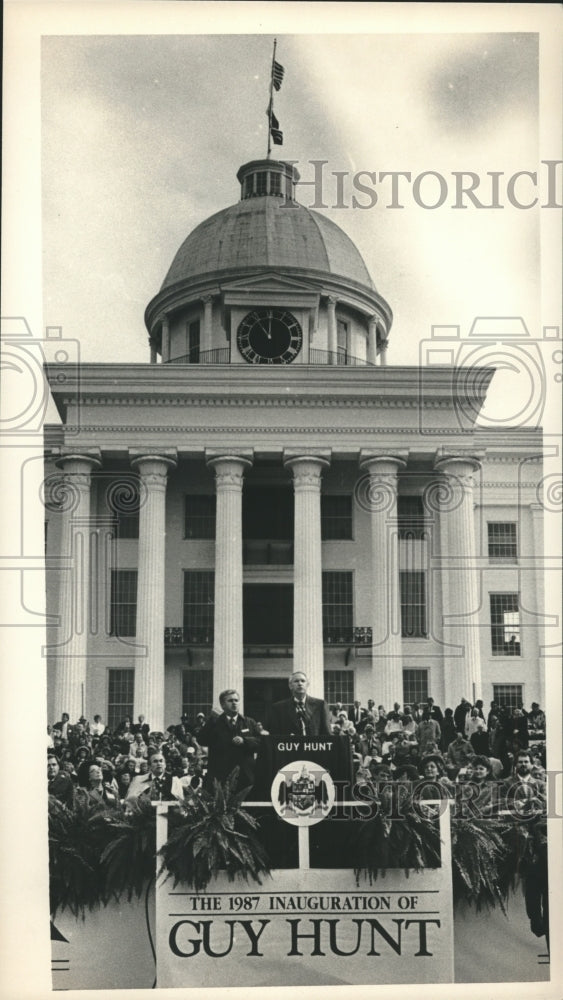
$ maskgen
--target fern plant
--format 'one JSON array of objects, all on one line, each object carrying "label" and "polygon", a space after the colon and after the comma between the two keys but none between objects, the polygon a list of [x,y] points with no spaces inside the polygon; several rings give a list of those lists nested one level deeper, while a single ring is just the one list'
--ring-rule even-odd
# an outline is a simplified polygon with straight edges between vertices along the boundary
[{"label": "fern plant", "polygon": [[404,814],[401,818],[391,818],[378,812],[373,818],[362,824],[351,846],[351,854],[356,858],[355,875],[358,884],[362,874],[367,875],[371,883],[391,868],[403,869],[408,876],[409,870],[419,871],[425,868],[434,868],[440,865],[440,843],[438,819],[434,817],[423,818],[407,805]]},{"label": "fern plant", "polygon": [[168,841],[161,850],[163,866],[174,879],[174,887],[179,883],[188,885],[197,892],[204,891],[212,879],[221,872],[226,873],[230,882],[239,877],[261,883],[262,877],[270,873],[268,857],[257,835],[258,823],[242,806],[248,789],[236,792],[239,768],[235,769],[223,785],[214,780],[212,793],[205,791],[189,800],[183,814],[177,815],[170,821]]},{"label": "fern plant", "polygon": [[501,873],[508,854],[507,837],[510,828],[505,824],[488,820],[456,819],[452,823],[452,876],[454,903],[464,902],[475,906],[478,912],[483,906],[493,908],[498,903],[506,915],[507,886],[503,884]]},{"label": "fern plant", "polygon": [[102,809],[85,798],[77,800],[72,811],[53,797],[49,797],[49,858],[50,880],[50,909],[53,916],[60,909],[68,909],[76,916],[84,917],[85,911],[107,901],[101,864],[102,853],[112,837],[111,818],[116,813]]},{"label": "fern plant", "polygon": [[119,899],[125,893],[129,902],[135,894],[139,898],[148,882],[154,877],[155,871],[156,841],[156,821],[155,810],[151,802],[142,796],[128,804],[127,811],[116,812],[108,821],[108,827],[111,832],[112,838],[103,851],[100,858],[100,865],[105,895]]}]

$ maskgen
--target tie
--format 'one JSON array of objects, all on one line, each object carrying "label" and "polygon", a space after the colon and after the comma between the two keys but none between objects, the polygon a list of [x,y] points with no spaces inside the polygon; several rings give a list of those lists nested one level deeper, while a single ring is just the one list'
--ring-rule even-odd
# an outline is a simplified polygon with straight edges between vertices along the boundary
[{"label": "tie", "polygon": [[307,723],[304,704],[301,702],[295,701],[295,709],[298,721],[301,728],[301,732],[303,736],[307,736]]}]

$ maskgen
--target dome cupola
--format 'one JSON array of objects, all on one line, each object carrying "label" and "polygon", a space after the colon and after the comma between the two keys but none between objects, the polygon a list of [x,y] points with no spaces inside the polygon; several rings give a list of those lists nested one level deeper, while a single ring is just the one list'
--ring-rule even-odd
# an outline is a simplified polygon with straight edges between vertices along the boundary
[{"label": "dome cupola", "polygon": [[[267,159],[249,161],[237,170],[241,200],[204,220],[188,235],[176,253],[159,292],[145,310],[153,361],[159,353],[164,362],[186,363],[335,364],[373,364],[386,342],[392,318],[390,307],[377,292],[360,252],[342,229],[324,215],[300,205],[295,198],[300,174],[292,162]],[[271,320],[281,330],[281,311],[287,311],[300,336],[291,349],[286,333],[277,346],[261,343],[258,332],[261,320]],[[252,325],[248,316],[258,309],[254,333],[249,333],[257,349],[245,347],[238,329],[244,319],[248,331]]]}]

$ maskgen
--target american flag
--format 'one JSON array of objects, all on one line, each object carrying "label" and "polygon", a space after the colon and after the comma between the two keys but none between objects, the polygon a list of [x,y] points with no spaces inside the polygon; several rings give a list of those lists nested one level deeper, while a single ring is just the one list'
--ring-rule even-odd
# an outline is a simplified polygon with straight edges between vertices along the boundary
[{"label": "american flag", "polygon": [[284,75],[285,70],[283,66],[274,60],[273,64],[272,73],[272,78],[273,86],[276,91],[280,90]]}]

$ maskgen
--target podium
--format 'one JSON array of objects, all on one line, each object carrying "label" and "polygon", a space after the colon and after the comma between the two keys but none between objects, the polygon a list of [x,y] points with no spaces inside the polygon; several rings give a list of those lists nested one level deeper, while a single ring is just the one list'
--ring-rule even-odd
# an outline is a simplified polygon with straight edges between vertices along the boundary
[{"label": "podium", "polygon": [[335,785],[336,801],[343,801],[350,797],[353,780],[352,746],[348,737],[339,735],[312,737],[302,737],[271,734],[262,737],[261,745],[256,764],[255,782],[250,796],[257,800],[269,800],[273,781],[281,768],[295,761],[310,761],[327,771]]}]

